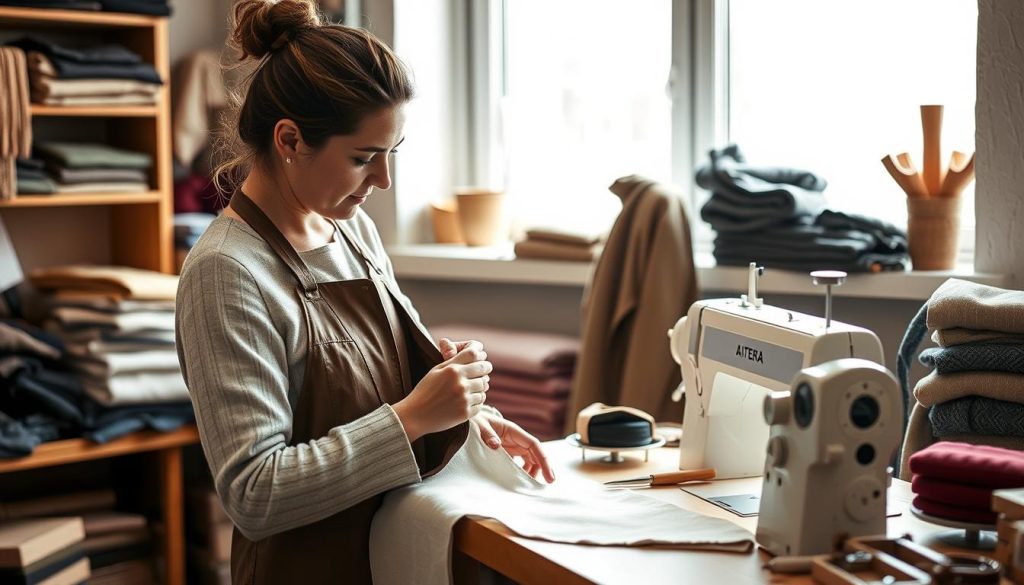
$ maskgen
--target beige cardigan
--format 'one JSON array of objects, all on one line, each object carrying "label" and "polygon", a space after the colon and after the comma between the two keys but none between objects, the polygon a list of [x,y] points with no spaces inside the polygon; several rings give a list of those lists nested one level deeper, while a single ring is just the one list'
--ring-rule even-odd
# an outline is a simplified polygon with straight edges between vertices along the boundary
[{"label": "beige cardigan", "polygon": [[628,406],[644,410],[660,421],[681,422],[683,404],[671,402],[670,395],[681,381],[680,367],[671,359],[667,332],[698,297],[689,225],[681,193],[638,176],[620,178],[609,189],[623,200],[623,207],[612,229],[584,296],[582,311],[582,334],[580,354],[572,385],[567,430],[571,431],[578,411],[594,402]]}]

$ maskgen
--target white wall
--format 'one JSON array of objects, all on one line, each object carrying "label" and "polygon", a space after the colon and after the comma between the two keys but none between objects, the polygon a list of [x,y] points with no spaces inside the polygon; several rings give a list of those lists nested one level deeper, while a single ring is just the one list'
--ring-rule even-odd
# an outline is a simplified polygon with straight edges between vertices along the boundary
[{"label": "white wall", "polygon": [[228,20],[233,2],[232,0],[177,0],[172,3],[173,12],[169,21],[170,57],[172,65],[186,55],[199,49],[210,48],[219,49],[223,46],[228,33]]},{"label": "white wall", "polygon": [[1024,3],[1017,1],[993,0],[979,0],[976,125],[976,225],[976,264],[979,271],[1011,273],[1016,287],[1024,286],[1024,147]]}]

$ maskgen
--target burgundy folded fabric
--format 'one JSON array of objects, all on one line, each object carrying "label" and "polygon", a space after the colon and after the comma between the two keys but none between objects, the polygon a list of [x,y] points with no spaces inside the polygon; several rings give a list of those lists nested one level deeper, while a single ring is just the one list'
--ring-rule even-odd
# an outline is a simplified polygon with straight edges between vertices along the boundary
[{"label": "burgundy folded fabric", "polygon": [[974,508],[988,511],[991,507],[992,489],[991,489],[917,475],[913,475],[911,487],[914,494],[922,496],[931,501],[969,508]]},{"label": "burgundy folded fabric", "polygon": [[450,324],[431,327],[430,330],[435,339],[446,337],[454,341],[476,340],[482,343],[495,372],[505,374],[523,374],[546,377],[571,375],[574,367],[579,348],[579,340],[571,337],[542,333],[507,330],[482,326]]},{"label": "burgundy folded fabric", "polygon": [[983,524],[995,524],[998,515],[990,510],[984,510],[962,507],[931,500],[918,494],[912,501],[912,505],[928,515],[950,520]]},{"label": "burgundy folded fabric", "polygon": [[490,377],[490,387],[494,390],[499,389],[506,391],[542,397],[564,398],[568,396],[571,386],[571,376],[538,377],[523,374],[491,372]]},{"label": "burgundy folded fabric", "polygon": [[912,455],[909,459],[910,470],[913,474],[935,479],[943,479],[959,483],[994,489],[1005,488],[1024,487],[1024,452],[988,446],[944,441],[934,444]]}]

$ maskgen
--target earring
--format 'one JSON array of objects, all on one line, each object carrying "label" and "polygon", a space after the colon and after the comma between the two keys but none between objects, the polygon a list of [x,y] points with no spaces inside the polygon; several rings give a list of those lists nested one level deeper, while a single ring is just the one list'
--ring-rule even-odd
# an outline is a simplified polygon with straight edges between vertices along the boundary
[{"label": "earring", "polygon": [[286,163],[290,164],[292,163],[292,159],[289,157],[287,158],[286,159]]}]

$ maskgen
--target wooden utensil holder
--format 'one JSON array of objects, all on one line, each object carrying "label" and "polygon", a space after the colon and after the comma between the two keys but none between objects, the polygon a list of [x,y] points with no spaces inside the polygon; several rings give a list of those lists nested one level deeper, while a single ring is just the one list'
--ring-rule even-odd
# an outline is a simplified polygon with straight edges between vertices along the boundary
[{"label": "wooden utensil holder", "polygon": [[913,270],[947,270],[955,267],[959,246],[960,222],[960,198],[907,198],[908,216],[908,237]]}]

